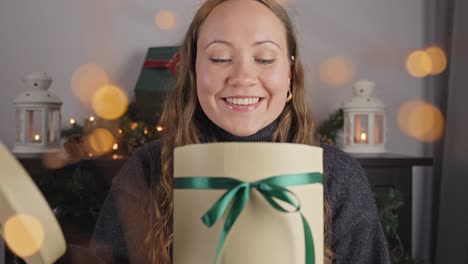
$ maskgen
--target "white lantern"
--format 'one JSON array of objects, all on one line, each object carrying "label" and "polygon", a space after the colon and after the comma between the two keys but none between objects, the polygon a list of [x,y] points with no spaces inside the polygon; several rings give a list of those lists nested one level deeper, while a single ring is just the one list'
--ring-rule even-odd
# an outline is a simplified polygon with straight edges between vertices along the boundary
[{"label": "white lantern", "polygon": [[383,102],[377,98],[373,96],[375,89],[375,83],[367,80],[360,80],[353,85],[353,96],[348,102],[343,105],[344,123],[343,150],[350,153],[385,153],[386,130],[384,106]]},{"label": "white lantern", "polygon": [[60,148],[61,116],[60,108],[62,103],[58,97],[48,90],[52,82],[52,78],[45,73],[31,73],[24,78],[23,81],[27,89],[15,98],[14,102],[16,113],[16,141],[13,149],[13,153],[23,156],[35,156],[46,152],[55,151]]}]

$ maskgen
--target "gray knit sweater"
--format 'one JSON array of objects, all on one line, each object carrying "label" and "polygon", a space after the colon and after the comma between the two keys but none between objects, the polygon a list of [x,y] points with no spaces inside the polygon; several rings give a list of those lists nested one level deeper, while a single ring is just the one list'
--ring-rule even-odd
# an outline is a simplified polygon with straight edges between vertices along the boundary
[{"label": "gray knit sweater", "polygon": [[[344,264],[371,264],[390,263],[387,246],[383,233],[374,199],[366,177],[360,165],[353,159],[342,151],[329,146],[323,145],[324,171],[324,194],[329,203],[332,213],[332,236],[325,243],[335,253],[335,263]],[[159,140],[147,144],[128,160],[114,180],[95,227],[90,249],[106,263],[144,263],[144,252],[142,252],[142,245],[146,234],[141,208],[150,208],[150,186],[157,184],[160,171],[160,156],[161,144]],[[270,141],[272,133],[277,128],[274,122],[251,137],[239,137],[232,135],[217,127],[212,127],[204,133],[211,133],[217,141]]]}]

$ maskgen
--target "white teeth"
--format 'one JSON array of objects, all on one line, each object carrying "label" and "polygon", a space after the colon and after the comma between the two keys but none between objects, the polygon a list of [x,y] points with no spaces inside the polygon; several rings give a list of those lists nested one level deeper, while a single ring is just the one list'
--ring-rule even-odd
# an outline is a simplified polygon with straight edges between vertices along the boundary
[{"label": "white teeth", "polygon": [[258,102],[260,98],[256,97],[252,98],[225,98],[226,101],[231,104],[240,105],[250,105],[258,103]]}]

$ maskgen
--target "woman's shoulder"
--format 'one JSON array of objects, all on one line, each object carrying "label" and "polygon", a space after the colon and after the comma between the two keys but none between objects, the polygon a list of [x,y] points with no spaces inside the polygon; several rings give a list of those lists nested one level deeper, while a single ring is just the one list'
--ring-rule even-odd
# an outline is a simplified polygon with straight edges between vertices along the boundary
[{"label": "woman's shoulder", "polygon": [[117,174],[113,181],[113,188],[119,188],[131,193],[147,190],[149,186],[151,186],[160,172],[161,162],[161,140],[155,140],[145,144],[137,149],[128,159]]},{"label": "woman's shoulder", "polygon": [[364,198],[372,195],[369,183],[364,171],[359,162],[348,154],[338,148],[327,145],[320,145],[323,149],[323,156],[324,186],[325,191],[332,205],[338,205],[342,201],[348,199],[353,199],[357,198],[359,200],[358,196],[363,196]]},{"label": "woman's shoulder", "polygon": [[320,147],[323,149],[324,171],[327,170],[332,171],[335,173],[358,174],[359,175],[363,173],[362,168],[358,161],[352,157],[347,153],[335,147],[326,144],[322,144]]}]

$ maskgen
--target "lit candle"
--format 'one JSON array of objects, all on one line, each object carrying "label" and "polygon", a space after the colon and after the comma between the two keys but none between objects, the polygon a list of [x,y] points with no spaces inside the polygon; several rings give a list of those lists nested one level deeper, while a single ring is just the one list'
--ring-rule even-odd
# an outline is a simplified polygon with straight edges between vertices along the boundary
[{"label": "lit candle", "polygon": [[365,141],[367,137],[365,132],[362,132],[361,135],[361,140],[364,141]]}]

